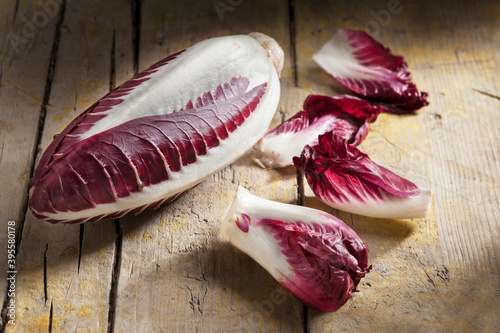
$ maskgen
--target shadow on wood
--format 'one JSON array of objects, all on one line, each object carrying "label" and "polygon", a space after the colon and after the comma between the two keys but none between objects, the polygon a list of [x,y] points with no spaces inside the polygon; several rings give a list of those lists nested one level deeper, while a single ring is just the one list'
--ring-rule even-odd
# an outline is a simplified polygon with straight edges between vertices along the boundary
[{"label": "shadow on wood", "polygon": [[337,217],[352,228],[369,247],[369,256],[370,262],[375,262],[377,258],[382,256],[386,253],[397,247],[406,239],[411,236],[416,229],[415,223],[406,220],[384,219],[377,219],[343,212],[332,208],[328,206],[315,197],[306,196],[304,205],[313,208],[321,210],[331,214]]}]

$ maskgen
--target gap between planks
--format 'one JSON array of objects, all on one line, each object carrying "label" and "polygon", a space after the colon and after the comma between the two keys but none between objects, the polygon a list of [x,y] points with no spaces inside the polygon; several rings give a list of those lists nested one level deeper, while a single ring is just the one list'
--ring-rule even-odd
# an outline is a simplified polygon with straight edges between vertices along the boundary
[{"label": "gap between planks", "polygon": [[[108,324],[107,332],[111,333],[115,331],[116,309],[118,294],[118,286],[121,269],[122,257],[123,231],[119,218],[114,221],[115,227],[115,247],[112,272],[111,277],[112,278],[109,297]],[[141,32],[141,0],[133,0],[131,8],[133,60],[133,65],[134,75],[138,75],[139,69],[140,34]],[[113,31],[110,65],[110,74],[109,91],[115,90],[116,86],[116,31]]]},{"label": "gap between planks", "polygon": [[[289,0],[288,6],[289,12],[289,28],[290,50],[290,56],[292,63],[293,86],[298,89],[298,81],[296,41],[296,28],[295,5],[295,0]],[[297,195],[297,205],[304,206],[304,175],[301,169],[296,169]],[[302,313],[302,329],[304,333],[310,333],[310,311],[307,305],[303,304]],[[283,123],[286,119],[282,119]]]}]

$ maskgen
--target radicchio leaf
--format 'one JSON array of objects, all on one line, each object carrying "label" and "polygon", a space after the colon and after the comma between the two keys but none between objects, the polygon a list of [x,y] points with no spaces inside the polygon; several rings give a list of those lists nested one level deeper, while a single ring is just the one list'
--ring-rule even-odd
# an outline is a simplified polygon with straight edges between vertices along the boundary
[{"label": "radicchio leaf", "polygon": [[299,156],[305,146],[317,144],[318,135],[331,131],[347,140],[349,144],[357,145],[362,142],[368,133],[370,123],[375,121],[382,108],[371,104],[364,100],[353,96],[345,95],[335,96],[309,95],[304,104],[304,110],[299,112],[275,128],[267,132],[256,147],[259,152],[256,162],[262,167],[273,168],[285,167],[293,164],[293,156]]},{"label": "radicchio leaf", "polygon": [[36,170],[30,191],[29,205],[35,216],[53,223],[79,223],[108,218],[118,218],[127,214],[137,214],[146,209],[157,208],[160,204],[174,199],[206,178],[234,161],[257,142],[265,132],[279,101],[280,87],[278,72],[282,67],[283,56],[279,45],[270,37],[257,33],[247,36],[229,36],[203,41],[158,62],[105,96],[75,119],[46,149]]},{"label": "radicchio leaf", "polygon": [[394,56],[389,49],[375,40],[364,31],[350,30],[339,30],[318,52],[313,55],[313,60],[341,84],[358,94],[372,99],[382,104],[387,112],[406,113],[414,111],[429,104],[427,92],[420,92],[411,80],[411,74],[407,69],[407,65],[402,56]]},{"label": "radicchio leaf", "polygon": [[359,282],[371,268],[368,264],[368,250],[366,245],[352,229],[336,217],[321,211],[301,206],[286,204],[264,199],[253,195],[240,186],[235,198],[221,225],[221,236],[254,259],[262,266],[281,284],[305,304],[317,310],[325,312],[339,309],[357,289]]},{"label": "radicchio leaf", "polygon": [[379,218],[393,218],[397,219],[425,217],[429,211],[431,200],[431,189],[423,189],[383,167],[376,164],[366,155],[340,137],[329,132],[320,136],[318,145],[305,147],[300,157],[295,157],[293,161],[296,167],[304,170],[308,184],[317,197],[326,204],[337,209],[356,214]]}]

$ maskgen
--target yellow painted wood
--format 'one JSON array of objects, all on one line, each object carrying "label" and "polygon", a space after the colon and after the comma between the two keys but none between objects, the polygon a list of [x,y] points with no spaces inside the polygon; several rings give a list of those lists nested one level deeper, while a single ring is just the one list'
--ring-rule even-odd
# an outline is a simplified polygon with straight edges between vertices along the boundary
[{"label": "yellow painted wood", "polygon": [[[19,235],[24,215],[28,184],[30,180],[30,171],[33,163],[38,127],[45,86],[45,77],[48,70],[53,36],[57,19],[46,13],[41,5],[33,2],[2,1],[0,13],[0,185],[0,242],[3,253],[0,257],[0,302],[4,304],[6,287],[8,224],[9,220],[15,222],[16,235]],[[38,28],[31,26],[34,13],[44,12],[48,20]],[[26,17],[27,21],[21,19]]]},{"label": "yellow painted wood", "polygon": [[[64,332],[73,331],[102,332],[107,330],[115,241],[115,228],[113,220],[81,226],[77,225],[51,225],[37,220],[28,212],[18,255],[19,271],[17,285],[17,326],[7,326],[8,332]],[[115,1],[89,7],[85,1],[70,1],[65,9],[51,89],[41,144],[42,150],[46,148],[54,135],[58,133],[76,116],[109,91],[112,62],[122,78],[121,71],[131,74],[132,62],[128,55],[128,69],[123,66],[124,56],[131,48],[130,9]],[[115,61],[112,61],[113,35],[115,39]],[[46,73],[42,73],[39,78],[44,83]],[[124,49],[123,44],[129,45]]]},{"label": "yellow painted wood", "polygon": [[417,86],[430,93],[430,105],[412,116],[381,115],[360,147],[379,163],[422,186],[431,187],[435,196],[428,218],[405,221],[373,219],[336,211],[319,202],[306,184],[306,204],[331,212],[350,224],[369,245],[373,271],[360,283],[360,291],[338,312],[326,315],[311,310],[310,324],[311,332],[346,330],[354,332],[379,331],[495,331],[500,325],[498,314],[500,295],[498,244],[500,238],[499,179],[499,99],[481,94],[477,90],[499,96],[500,82],[497,77],[499,40],[499,3],[454,1],[438,3],[427,1],[412,2],[401,1],[396,14],[390,14],[387,1],[362,2],[356,6],[336,1],[297,1],[296,14],[299,87],[327,94],[343,93],[344,89],[315,65],[310,56],[340,28],[367,30],[397,54],[404,55]]},{"label": "yellow painted wood", "polygon": [[[330,212],[348,223],[369,246],[373,271],[360,283],[359,290],[337,313],[320,313],[310,309],[307,327],[312,332],[350,331],[355,332],[389,331],[420,332],[478,331],[495,332],[500,326],[498,314],[500,296],[499,259],[500,220],[499,185],[500,162],[499,135],[500,82],[498,77],[500,38],[500,5],[493,1],[466,2],[457,0],[439,3],[428,1],[368,1],[354,2],[292,0],[294,16],[290,21],[288,1],[183,1],[166,3],[146,0],[140,2],[139,30],[134,25],[133,4],[114,0],[95,3],[68,1],[41,142],[41,149],[77,115],[110,89],[134,75],[134,32],[139,33],[138,62],[139,71],[174,51],[210,37],[258,31],[271,35],[283,46],[287,57],[282,79],[282,98],[272,126],[299,111],[308,93],[336,94],[349,92],[322,71],[310,56],[340,28],[367,29],[396,53],[404,55],[418,87],[430,93],[431,104],[413,116],[381,115],[361,147],[372,159],[420,185],[433,188],[434,197],[430,213],[426,219],[400,220],[371,219],[330,209],[315,198],[305,183],[305,205]],[[263,171],[253,164],[251,151],[174,202],[156,210],[120,220],[117,234],[113,220],[78,226],[52,226],[38,221],[27,212],[18,258],[17,305],[17,326],[7,326],[9,332],[81,331],[88,332],[107,332],[110,319],[115,332],[208,332],[303,331],[304,307],[251,259],[218,238],[219,223],[232,200],[238,183],[263,197],[294,204],[298,200],[295,168]],[[42,4],[21,0],[16,8],[16,1],[3,1],[0,20],[1,61],[0,112],[0,227],[10,219],[23,219],[29,173],[36,149],[37,127],[57,19],[50,19],[23,52],[9,56],[6,35],[23,29],[22,17],[35,14]],[[115,259],[120,259],[116,267],[115,295],[111,294]],[[293,47],[297,58],[297,88],[294,81]],[[5,297],[5,281],[0,281],[0,294]],[[290,31],[296,31],[296,41],[290,41]]]},{"label": "yellow painted wood", "polygon": [[[303,306],[280,286],[272,277],[250,258],[219,240],[218,233],[220,222],[232,201],[239,183],[257,194],[285,202],[297,202],[296,173],[291,167],[284,172],[262,170],[251,161],[251,151],[232,165],[211,177],[172,203],[162,206],[159,210],[121,219],[123,234],[122,258],[118,285],[115,327],[117,332],[148,331],[186,332],[197,331],[257,331],[300,332]],[[142,1],[140,70],[171,53],[207,38],[238,33],[262,32],[276,38],[288,56],[289,48],[286,1],[257,5],[245,1],[219,17],[212,2],[166,3]],[[284,89],[284,95],[275,124],[280,123],[282,115],[299,109],[305,95],[298,98]],[[291,81],[291,63],[287,63],[282,76],[285,87]],[[253,21],[241,20],[248,15],[260,19]]]}]

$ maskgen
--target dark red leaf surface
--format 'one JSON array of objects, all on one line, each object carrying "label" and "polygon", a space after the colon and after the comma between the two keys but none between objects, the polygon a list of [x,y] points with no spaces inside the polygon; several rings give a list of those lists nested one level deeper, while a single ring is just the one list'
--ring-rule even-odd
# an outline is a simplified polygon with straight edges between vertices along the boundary
[{"label": "dark red leaf surface", "polygon": [[301,222],[291,223],[274,219],[264,219],[256,222],[271,230],[288,262],[292,267],[294,277],[280,282],[303,302],[314,309],[325,312],[338,310],[347,301],[353,292],[357,291],[357,287],[360,281],[371,268],[368,264],[368,250],[365,244],[354,231],[341,221],[325,213],[329,223],[305,223]]},{"label": "dark red leaf surface", "polygon": [[[54,213],[58,211],[78,211],[94,207],[98,204],[111,203],[132,193],[141,191],[143,187],[169,180],[169,172],[181,171],[182,167],[197,162],[197,156],[205,155],[209,149],[216,147],[241,125],[257,106],[266,89],[265,83],[248,90],[249,80],[243,76],[218,86],[213,94],[209,92],[190,102],[180,111],[162,115],[148,116],[134,119],[80,141],[64,141],[65,135],[85,122],[90,113],[101,105],[99,102],[81,115],[69,130],[62,133],[60,138],[45,153],[32,185],[32,194],[30,198],[30,207],[34,209],[36,215],[42,218],[44,212]],[[114,92],[119,95],[126,93],[127,88],[119,88]],[[121,215],[114,213],[113,218]]]},{"label": "dark red leaf surface", "polygon": [[392,54],[390,49],[378,42],[363,31],[351,30],[339,30],[335,36],[319,51],[313,56],[314,60],[330,75],[343,85],[358,94],[367,97],[383,105],[386,111],[398,113],[409,113],[429,104],[426,92],[420,92],[412,81],[412,77],[407,65],[402,56]]},{"label": "dark red leaf surface", "polygon": [[369,198],[384,200],[383,195],[387,194],[401,198],[408,198],[418,195],[420,191],[415,184],[374,163],[370,158],[355,147],[346,143],[346,141],[330,132],[319,137],[319,144],[313,147],[306,146],[300,158],[294,158],[295,167],[304,169],[307,180],[311,188],[317,197],[327,202],[350,202],[354,197],[357,201],[362,202]]}]

